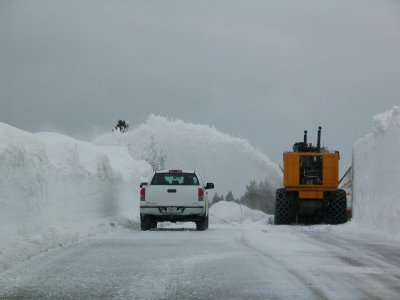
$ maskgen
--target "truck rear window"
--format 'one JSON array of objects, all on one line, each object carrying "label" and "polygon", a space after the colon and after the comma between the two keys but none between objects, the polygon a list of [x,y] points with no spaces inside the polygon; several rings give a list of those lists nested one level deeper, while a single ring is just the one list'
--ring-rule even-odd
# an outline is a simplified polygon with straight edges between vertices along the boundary
[{"label": "truck rear window", "polygon": [[153,177],[152,182],[151,180],[151,185],[199,185],[199,182],[197,177],[196,174],[192,173],[156,173]]}]

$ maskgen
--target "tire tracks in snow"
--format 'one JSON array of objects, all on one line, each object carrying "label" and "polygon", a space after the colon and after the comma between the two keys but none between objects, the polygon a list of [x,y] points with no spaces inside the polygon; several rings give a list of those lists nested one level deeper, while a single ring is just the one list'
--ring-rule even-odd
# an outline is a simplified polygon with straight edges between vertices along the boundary
[{"label": "tire tracks in snow", "polygon": [[301,285],[311,292],[315,299],[326,300],[330,299],[323,290],[316,286],[310,281],[299,273],[292,269],[289,269],[278,260],[273,257],[268,255],[261,250],[252,245],[244,236],[242,231],[236,238],[236,242],[240,245],[247,251],[251,253],[259,259],[266,267],[275,272],[284,275],[288,282],[290,282],[290,277],[301,283]]},{"label": "tire tracks in snow", "polygon": [[[385,241],[378,242],[370,241],[366,238],[344,236],[332,233],[329,235],[325,235],[318,232],[304,232],[302,234],[315,244],[328,249],[332,256],[335,257],[347,265],[357,270],[357,273],[365,276],[364,284],[357,288],[364,299],[399,299],[400,291],[399,275],[400,269],[400,247],[385,243]],[[353,277],[347,280],[354,282],[353,286],[357,286]],[[365,288],[365,280],[367,280],[369,288]]]}]

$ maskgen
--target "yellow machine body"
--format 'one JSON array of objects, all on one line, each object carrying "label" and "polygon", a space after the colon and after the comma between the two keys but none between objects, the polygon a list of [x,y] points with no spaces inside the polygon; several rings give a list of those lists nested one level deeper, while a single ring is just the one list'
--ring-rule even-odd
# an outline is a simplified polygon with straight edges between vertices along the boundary
[{"label": "yellow machine body", "polygon": [[[303,152],[286,152],[283,154],[284,168],[284,187],[289,191],[295,191],[299,192],[299,199],[323,199],[324,192],[333,192],[337,190],[339,179],[339,163],[340,157],[339,152],[329,153]],[[301,182],[302,173],[301,169],[301,161],[304,160],[303,157],[307,157],[311,158],[318,157],[322,160],[322,182],[317,184]]]}]

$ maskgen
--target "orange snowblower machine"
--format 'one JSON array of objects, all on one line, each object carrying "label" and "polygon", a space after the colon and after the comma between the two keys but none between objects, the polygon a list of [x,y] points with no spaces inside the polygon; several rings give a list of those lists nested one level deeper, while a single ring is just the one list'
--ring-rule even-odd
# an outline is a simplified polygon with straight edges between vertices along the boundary
[{"label": "orange snowblower machine", "polygon": [[325,147],[321,147],[321,128],[319,126],[317,146],[307,143],[307,131],[304,132],[304,141],[293,144],[293,152],[285,152],[283,155],[284,164],[283,171],[284,175],[283,178],[284,188],[277,189],[275,199],[275,225],[304,224],[319,224],[323,223],[332,224],[339,224],[347,222],[347,204],[346,193],[343,189],[338,189],[339,177],[339,165],[340,155],[338,151],[330,152]]}]

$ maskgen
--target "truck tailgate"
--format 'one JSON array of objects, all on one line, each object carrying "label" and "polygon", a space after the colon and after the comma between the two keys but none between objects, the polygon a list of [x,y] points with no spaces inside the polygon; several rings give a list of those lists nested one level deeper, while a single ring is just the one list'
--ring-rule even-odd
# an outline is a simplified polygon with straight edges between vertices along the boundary
[{"label": "truck tailgate", "polygon": [[166,185],[153,185],[146,188],[146,205],[169,206],[200,206],[204,203],[199,203],[198,198],[198,190],[199,186],[188,186]]}]

